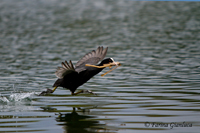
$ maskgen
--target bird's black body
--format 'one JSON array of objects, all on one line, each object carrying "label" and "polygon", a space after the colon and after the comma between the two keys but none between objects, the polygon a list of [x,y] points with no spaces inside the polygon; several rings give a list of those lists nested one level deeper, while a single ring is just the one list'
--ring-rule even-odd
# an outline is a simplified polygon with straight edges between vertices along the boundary
[{"label": "bird's black body", "polygon": [[[71,73],[67,75],[64,78],[60,79],[56,79],[58,80],[54,83],[53,87],[59,86],[65,88],[69,89],[72,93],[74,93],[78,87],[84,84],[85,83],[91,78],[95,75],[102,71],[104,69],[102,68],[93,68],[89,70],[85,70],[79,73],[76,72],[72,73]],[[95,70],[92,70],[93,69]]]},{"label": "bird's black body", "polygon": [[[75,69],[71,61],[68,63],[67,61],[63,62],[62,63],[62,67],[58,67],[58,68],[55,74],[58,78],[54,84],[53,87],[61,87],[69,89],[72,93],[73,94],[79,86],[83,85],[85,83],[95,75],[102,71],[105,68],[99,68],[86,66],[86,64],[96,65],[98,66],[102,66],[105,64],[107,64],[113,62],[113,59],[111,58],[104,59],[105,56],[108,48],[103,49],[103,47],[98,47],[96,51],[93,50],[93,51],[87,54],[79,61],[77,63],[75,66]],[[96,64],[100,61],[102,61],[98,64]]]}]

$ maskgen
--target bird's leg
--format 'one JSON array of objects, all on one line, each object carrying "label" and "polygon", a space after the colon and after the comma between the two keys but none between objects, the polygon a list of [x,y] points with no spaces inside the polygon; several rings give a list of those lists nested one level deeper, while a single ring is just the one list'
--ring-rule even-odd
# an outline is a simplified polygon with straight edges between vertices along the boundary
[{"label": "bird's leg", "polygon": [[52,93],[56,90],[58,86],[54,87],[54,88],[51,93]]},{"label": "bird's leg", "polygon": [[47,87],[47,91],[42,91],[39,95],[39,96],[49,94],[54,92],[57,88],[57,85],[56,88],[55,86],[53,90],[52,90],[48,88]]},{"label": "bird's leg", "polygon": [[96,95],[98,94],[91,92],[93,91],[87,90],[82,90],[80,91],[79,91],[75,93],[71,93],[72,95],[76,95],[82,93],[88,93]]},{"label": "bird's leg", "polygon": [[83,90],[79,91],[75,93],[73,92],[70,94],[75,95],[76,95],[80,93],[83,93]]}]

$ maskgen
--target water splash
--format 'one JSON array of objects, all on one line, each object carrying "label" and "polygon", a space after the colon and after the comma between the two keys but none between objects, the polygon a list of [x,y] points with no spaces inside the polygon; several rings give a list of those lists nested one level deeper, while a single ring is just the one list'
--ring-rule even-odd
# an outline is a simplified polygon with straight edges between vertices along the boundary
[{"label": "water splash", "polygon": [[0,102],[7,103],[9,102],[8,98],[3,96],[0,97]]},{"label": "water splash", "polygon": [[18,102],[24,102],[31,101],[32,96],[36,94],[35,92],[24,92],[22,93],[12,93],[11,95],[7,96],[0,96],[0,103],[6,103],[15,102],[13,103]]},{"label": "water splash", "polygon": [[34,110],[34,106],[33,108],[31,101],[32,103],[32,99],[34,95],[38,95],[34,92],[24,92],[22,93],[13,93],[9,95],[6,96],[0,95],[0,112],[21,112],[27,110]]}]

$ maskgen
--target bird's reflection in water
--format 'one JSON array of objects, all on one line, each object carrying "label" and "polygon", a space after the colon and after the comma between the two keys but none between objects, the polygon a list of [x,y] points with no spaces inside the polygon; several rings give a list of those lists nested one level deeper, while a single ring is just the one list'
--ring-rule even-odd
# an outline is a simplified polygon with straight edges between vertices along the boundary
[{"label": "bird's reflection in water", "polygon": [[[107,129],[105,129],[106,124],[100,124],[99,121],[90,119],[92,118],[96,118],[93,116],[85,115],[86,113],[88,114],[89,113],[89,109],[85,109],[77,108],[73,107],[73,111],[70,113],[63,114],[59,114],[57,118],[56,119],[57,122],[62,122],[62,123],[58,125],[64,126],[63,127],[66,133],[86,133],[103,132],[107,131]],[[81,111],[84,115],[79,115],[77,112],[78,109],[79,113]]]}]

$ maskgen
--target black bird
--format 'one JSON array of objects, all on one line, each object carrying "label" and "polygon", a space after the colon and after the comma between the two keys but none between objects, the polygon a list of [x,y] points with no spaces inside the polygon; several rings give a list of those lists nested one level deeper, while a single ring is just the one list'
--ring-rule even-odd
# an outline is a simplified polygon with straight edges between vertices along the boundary
[{"label": "black bird", "polygon": [[[61,87],[66,88],[70,90],[72,95],[77,95],[75,94],[86,92],[95,94],[88,90],[86,91],[83,90],[76,93],[75,92],[77,88],[85,83],[95,75],[102,71],[105,67],[108,67],[117,66],[121,64],[118,62],[113,62],[115,61],[111,58],[108,58],[104,59],[104,58],[106,55],[108,48],[108,47],[104,49],[103,47],[98,47],[96,51],[94,49],[93,51],[88,53],[78,61],[74,67],[70,59],[69,63],[66,61],[61,63],[62,65],[62,67],[58,67],[56,72],[55,73],[58,78],[54,84],[53,86],[54,88],[53,90],[49,89],[46,90],[48,91],[44,91],[39,95],[43,95],[47,93],[53,93],[56,89],[57,87]],[[102,61],[98,64],[96,64],[100,61]]]}]

